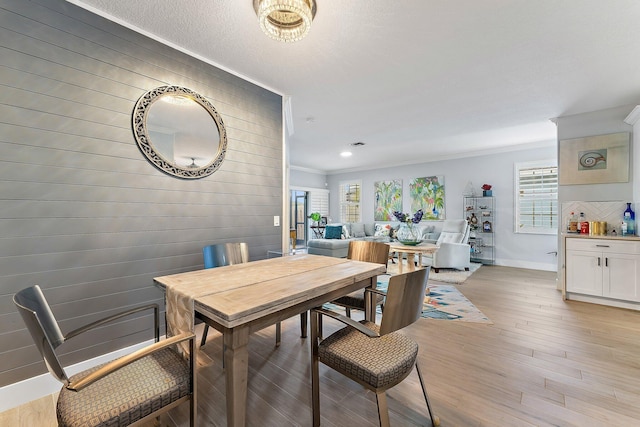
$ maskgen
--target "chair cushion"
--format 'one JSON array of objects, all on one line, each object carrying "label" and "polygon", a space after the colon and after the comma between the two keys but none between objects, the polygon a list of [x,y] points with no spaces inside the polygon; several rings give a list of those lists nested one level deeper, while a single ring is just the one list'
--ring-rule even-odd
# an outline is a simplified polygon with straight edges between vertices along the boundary
[{"label": "chair cushion", "polygon": [[436,243],[437,246],[440,246],[441,243],[462,243],[463,238],[463,234],[462,233],[452,232],[448,232],[442,231]]},{"label": "chair cushion", "polygon": [[[77,392],[62,388],[57,401],[57,415],[59,426],[69,427],[74,426],[92,427],[97,426],[126,426],[179,399],[190,394],[190,374],[188,362],[173,349],[167,348],[156,352],[124,367]],[[99,369],[98,366],[71,377],[71,381]]]},{"label": "chair cushion", "polygon": [[[415,363],[418,351],[418,344],[400,332],[391,333],[378,338],[370,338],[358,331],[350,327],[346,327],[325,338],[319,345],[319,358],[321,362],[327,365],[351,378],[368,384],[375,389],[386,389],[399,383],[411,372]],[[379,327],[374,323],[362,321],[364,325],[373,330],[379,331]]]},{"label": "chair cushion", "polygon": [[[346,307],[359,309],[365,311],[365,300],[364,296],[365,292],[364,290],[357,290],[345,296],[339,298],[333,301],[333,303]],[[384,296],[379,294],[375,294],[376,305],[382,304],[384,300]]]},{"label": "chair cushion", "polygon": [[327,225],[325,229],[325,236],[324,234],[325,239],[341,239],[342,235],[342,226],[331,226]]},{"label": "chair cushion", "polygon": [[343,248],[348,248],[350,240],[342,239],[310,239],[307,243],[307,247],[310,248],[336,249]]}]

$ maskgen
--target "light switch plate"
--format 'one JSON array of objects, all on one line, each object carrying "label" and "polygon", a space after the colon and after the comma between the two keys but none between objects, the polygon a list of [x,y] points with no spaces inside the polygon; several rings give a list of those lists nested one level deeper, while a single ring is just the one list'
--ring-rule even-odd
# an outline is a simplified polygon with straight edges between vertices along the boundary
[{"label": "light switch plate", "polygon": [[280,226],[280,217],[278,216],[274,216],[274,226]]}]

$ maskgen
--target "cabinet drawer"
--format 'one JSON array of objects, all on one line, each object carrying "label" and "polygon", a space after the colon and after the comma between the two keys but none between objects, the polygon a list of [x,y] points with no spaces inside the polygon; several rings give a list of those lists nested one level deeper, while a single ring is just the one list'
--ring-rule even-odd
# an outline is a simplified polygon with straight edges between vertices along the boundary
[{"label": "cabinet drawer", "polygon": [[566,250],[572,250],[595,251],[602,252],[636,254],[640,254],[640,241],[634,241],[611,240],[601,239],[576,238],[568,238],[566,241]]}]

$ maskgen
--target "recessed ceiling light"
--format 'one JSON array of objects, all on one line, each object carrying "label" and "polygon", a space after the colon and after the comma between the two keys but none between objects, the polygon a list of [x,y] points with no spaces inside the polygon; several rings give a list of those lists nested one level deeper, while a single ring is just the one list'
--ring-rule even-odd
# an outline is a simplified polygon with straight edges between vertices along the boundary
[{"label": "recessed ceiling light", "polygon": [[345,151],[340,153],[340,155],[343,157],[350,157],[352,154],[352,152],[348,151]]}]

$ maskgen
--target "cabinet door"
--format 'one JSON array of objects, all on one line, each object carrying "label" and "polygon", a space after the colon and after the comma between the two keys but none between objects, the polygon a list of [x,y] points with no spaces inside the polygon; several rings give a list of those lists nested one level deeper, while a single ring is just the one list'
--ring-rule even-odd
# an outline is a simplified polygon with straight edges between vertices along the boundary
[{"label": "cabinet door", "polygon": [[601,253],[588,251],[567,250],[565,263],[566,269],[566,291],[598,296],[602,296],[603,279],[602,268],[604,260]]},{"label": "cabinet door", "polygon": [[618,299],[638,301],[640,300],[637,287],[637,280],[640,263],[638,255],[624,254],[609,254],[605,253],[603,273],[603,295],[609,297]]}]

